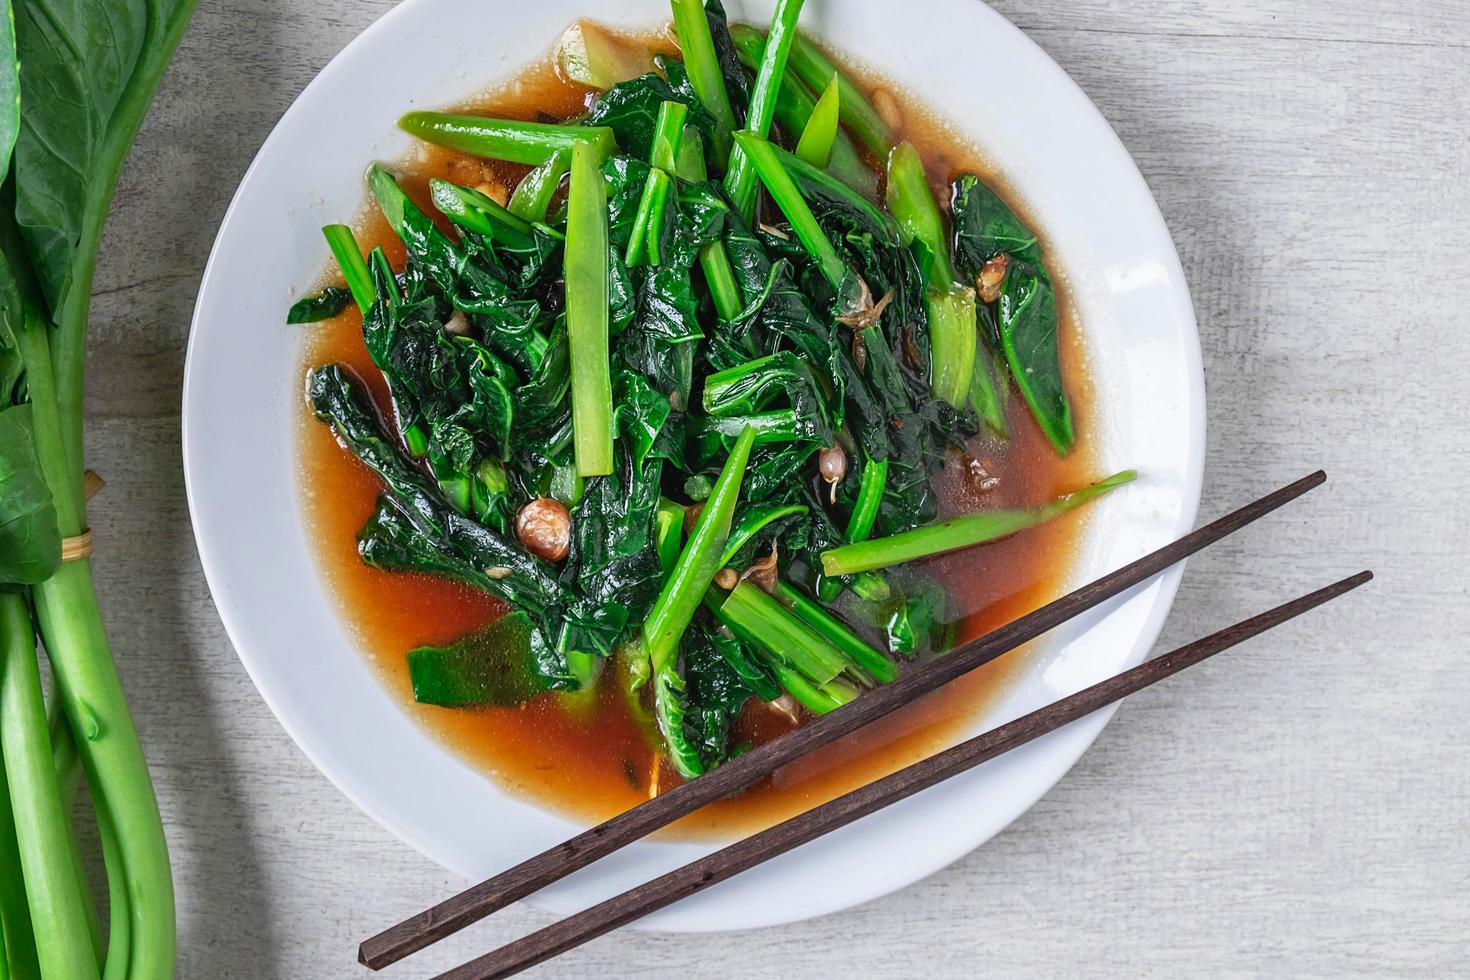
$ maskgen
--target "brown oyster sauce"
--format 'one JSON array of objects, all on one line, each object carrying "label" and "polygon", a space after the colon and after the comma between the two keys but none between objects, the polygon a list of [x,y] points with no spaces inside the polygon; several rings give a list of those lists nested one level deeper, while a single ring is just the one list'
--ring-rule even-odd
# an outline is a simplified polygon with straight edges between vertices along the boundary
[{"label": "brown oyster sauce", "polygon": [[[575,710],[554,694],[513,709],[450,710],[418,705],[412,699],[404,653],[418,645],[447,643],[501,615],[504,605],[480,593],[424,576],[382,573],[360,563],[355,538],[373,510],[379,487],[374,476],[336,443],[328,429],[311,418],[303,400],[299,431],[304,506],[315,549],[346,621],[382,679],[409,715],[509,792],[579,820],[595,822],[631,807],[678,782],[631,718],[608,670],[592,703]],[[784,769],[744,794],[707,806],[667,832],[688,839],[729,838],[777,822],[931,754],[961,737],[981,709],[1027,661],[1022,651]],[[1088,363],[1065,280],[1053,264],[1062,319],[1063,366],[1077,419],[1078,444],[1066,459],[1058,459],[1013,389],[1009,402],[1010,442],[979,435],[970,447],[1001,483],[983,496],[966,487],[955,456],[936,479],[945,516],[991,508],[1039,504],[1098,478]],[[1049,601],[1066,587],[1086,520],[1086,511],[1006,540],[935,560],[923,566],[948,587],[963,618],[960,640],[982,634]],[[976,172],[1016,203],[979,151],[961,141],[929,109],[886,88],[878,100],[898,107],[901,136],[918,146],[940,194],[950,178],[961,171]],[[546,59],[466,108],[470,111],[515,118],[566,118],[583,110],[586,91],[561,79]],[[527,170],[425,146],[417,157],[397,165],[404,186],[429,214],[427,180],[435,176],[472,186],[488,183],[511,188]],[[330,362],[343,362],[369,383],[383,407],[387,393],[362,344],[360,317],[353,308],[333,321],[310,328],[302,371]],[[732,737],[759,744],[794,727],[784,716],[753,700]],[[367,208],[356,226],[364,249],[380,244],[400,269],[404,251],[374,208]],[[662,38],[645,38],[650,47],[667,48]]]}]

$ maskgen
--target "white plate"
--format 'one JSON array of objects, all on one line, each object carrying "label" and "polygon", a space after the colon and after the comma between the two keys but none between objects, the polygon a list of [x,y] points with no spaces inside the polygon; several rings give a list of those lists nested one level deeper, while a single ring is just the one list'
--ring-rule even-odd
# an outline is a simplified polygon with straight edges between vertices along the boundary
[{"label": "white plate", "polygon": [[[564,839],[580,827],[506,794],[413,722],[380,682],[336,614],[304,535],[295,434],[304,330],[283,325],[284,310],[313,283],[328,256],[319,227],[354,215],[363,204],[362,174],[368,161],[401,159],[412,144],[393,124],[404,110],[463,102],[535,59],[581,14],[634,28],[654,28],[669,17],[664,0],[597,4],[576,0],[512,4],[449,0],[407,0],[362,34],[323,70],[278,124],[250,167],[223,222],[201,287],[189,347],[183,403],[184,456],[193,524],[210,589],[239,657],[280,721],[315,764],[366,812],[442,866],[477,880]],[[937,107],[1007,175],[1046,230],[1079,304],[1101,408],[1101,461],[1107,470],[1136,466],[1144,478],[1098,504],[1076,568],[1079,580],[1094,577],[1163,544],[1192,525],[1199,499],[1204,443],[1204,389],[1195,319],[1175,249],[1151,195],[1122,145],[1089,100],[1041,50],[994,12],[973,0],[922,0],[923,16],[893,17],[890,0],[811,0],[802,26]],[[704,931],[768,926],[844,909],[903,887],[954,861],[1005,827],[1051,787],[1091,743],[1111,715],[1102,713],[647,919],[649,929]],[[1054,639],[975,725],[992,726],[1140,660],[1157,637],[1179,581],[1177,570]],[[528,899],[539,908],[566,914],[710,851],[710,845],[651,843],[636,845]],[[731,18],[765,22],[770,0],[734,0]]]}]

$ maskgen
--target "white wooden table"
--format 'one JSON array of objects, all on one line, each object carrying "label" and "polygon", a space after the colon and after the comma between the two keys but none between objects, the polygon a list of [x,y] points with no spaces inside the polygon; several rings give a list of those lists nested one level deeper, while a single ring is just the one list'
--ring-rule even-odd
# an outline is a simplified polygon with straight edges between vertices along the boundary
[{"label": "white wooden table", "polygon": [[[909,976],[1465,976],[1470,945],[1470,619],[1465,566],[1470,540],[1470,5],[1463,0],[1002,0],[998,5],[1079,80],[1134,153],[1177,239],[1201,319],[1211,406],[1205,514],[1213,514],[1320,464],[1334,480],[1308,502],[1193,563],[1164,639],[1175,644],[1364,565],[1380,574],[1372,591],[1131,701],[1085,759],[1044,801],[988,846],[920,885],[843,915],[766,932],[695,939],[626,935],[603,939],[545,969],[544,976],[756,977]],[[180,469],[178,404],[184,347],[197,280],[232,190],[272,124],[325,61],[392,4],[386,0],[203,0],[122,177],[96,282],[88,392],[90,461],[110,482],[94,507],[103,601],[166,814],[180,900],[181,978],[357,977],[356,940],[447,893],[456,883],[362,815],[311,766],[273,719],[237,661],[208,598],[190,535]],[[417,976],[545,923],[543,915],[515,907],[419,962]]]}]

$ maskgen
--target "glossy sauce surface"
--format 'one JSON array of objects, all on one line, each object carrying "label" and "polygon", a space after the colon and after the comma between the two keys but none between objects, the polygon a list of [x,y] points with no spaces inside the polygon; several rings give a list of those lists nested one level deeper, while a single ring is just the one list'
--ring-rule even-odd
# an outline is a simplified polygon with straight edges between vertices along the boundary
[{"label": "glossy sauce surface", "polygon": [[[589,704],[551,695],[512,709],[450,710],[414,704],[404,654],[416,646],[449,642],[503,614],[503,603],[463,587],[419,575],[387,574],[359,561],[355,537],[371,514],[380,489],[374,476],[337,444],[302,402],[299,437],[303,501],[320,564],[359,643],[405,711],[512,793],[591,823],[631,807],[678,782],[630,715],[609,671]],[[962,736],[975,714],[1028,658],[1020,652],[955,683],[927,699],[783,769],[765,783],[686,818],[670,832],[690,838],[725,838],[771,824],[932,753]],[[1039,504],[1096,479],[1092,401],[1085,353],[1062,272],[1051,262],[1062,320],[1063,366],[1077,421],[1078,443],[1067,459],[1058,459],[1014,390],[1008,402],[1009,442],[981,434],[969,447],[999,485],[980,494],[956,455],[936,478],[944,516],[992,508]],[[960,614],[959,640],[969,639],[1025,613],[1058,595],[1068,580],[1077,541],[1085,528],[1085,511],[1003,541],[931,561],[922,566],[949,589]],[[899,134],[919,147],[942,199],[951,177],[961,172],[977,172],[1016,206],[1015,196],[992,174],[979,151],[957,140],[936,115],[874,82],[876,104],[893,108],[901,118]],[[582,111],[588,92],[559,78],[547,61],[529,68],[511,83],[466,107],[468,111],[517,118],[566,118]],[[418,157],[395,166],[402,184],[429,214],[427,182],[433,176],[488,190],[512,188],[527,170],[425,146]],[[387,392],[362,343],[360,316],[354,308],[329,322],[311,327],[302,372],[332,361],[351,366],[385,407]],[[733,738],[758,743],[790,731],[793,721],[752,700]],[[356,225],[364,249],[380,244],[397,268],[403,262],[403,248],[371,207]],[[649,46],[667,49],[666,41],[649,37]]]}]

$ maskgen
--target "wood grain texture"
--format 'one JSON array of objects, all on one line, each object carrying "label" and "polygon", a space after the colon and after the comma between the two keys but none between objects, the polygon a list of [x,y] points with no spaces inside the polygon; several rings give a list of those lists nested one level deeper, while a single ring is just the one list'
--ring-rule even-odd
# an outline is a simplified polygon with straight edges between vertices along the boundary
[{"label": "wood grain texture", "polygon": [[[1201,320],[1211,404],[1206,514],[1321,465],[1334,479],[1306,503],[1194,560],[1163,641],[1173,646],[1362,566],[1379,573],[1371,596],[1279,632],[1290,659],[1241,653],[1136,696],[1067,778],[1013,827],[957,865],[905,891],[838,916],[760,933],[705,938],[609,935],[545,969],[549,977],[720,977],[737,961],[743,977],[1001,977],[1276,976],[1303,977],[1462,976],[1469,947],[1470,675],[1465,665],[1470,507],[1460,488],[1470,454],[1470,6],[1460,1],[1073,0],[1065,4],[998,0],[996,7],[1030,33],[1089,93],[1137,159],[1177,240]],[[198,277],[232,190],[273,123],[326,60],[391,3],[310,4],[302,0],[204,0],[124,172],[98,269],[89,380],[89,462],[109,483],[92,508],[102,600],[165,809],[178,878],[182,978],[357,977],[356,941],[460,885],[359,814],[297,751],[253,689],[220,628],[197,564],[183,499],[177,415],[184,343]],[[421,957],[412,976],[447,968],[551,921],[516,906]]]}]

